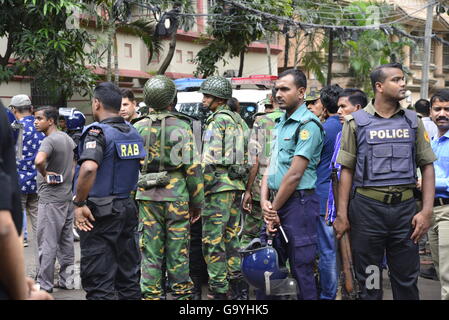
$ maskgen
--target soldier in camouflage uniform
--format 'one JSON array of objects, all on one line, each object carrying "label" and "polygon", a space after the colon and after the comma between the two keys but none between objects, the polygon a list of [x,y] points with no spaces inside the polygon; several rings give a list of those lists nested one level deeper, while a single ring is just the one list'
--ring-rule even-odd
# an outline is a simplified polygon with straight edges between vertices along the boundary
[{"label": "soldier in camouflage uniform", "polygon": [[235,119],[234,114],[225,103],[232,95],[232,86],[224,77],[213,76],[204,81],[200,90],[203,94],[203,104],[214,113],[206,119],[206,127],[203,137],[203,158],[206,204],[202,215],[203,225],[203,253],[208,269],[210,298],[219,300],[226,299],[229,287],[231,287],[231,298],[238,299],[243,283],[240,270],[239,241],[237,233],[240,219],[240,211],[241,195],[245,188],[242,176],[234,175],[233,170],[241,167],[244,163],[244,145],[243,130]]},{"label": "soldier in camouflage uniform", "polygon": [[134,125],[144,139],[148,155],[144,161],[136,195],[139,205],[140,230],[141,234],[140,241],[142,254],[141,287],[143,299],[155,300],[164,299],[161,284],[162,273],[161,269],[165,258],[169,285],[174,299],[190,299],[193,285],[189,275],[189,215],[191,222],[198,218],[204,201],[203,178],[199,161],[195,157],[197,153],[193,138],[193,134],[189,124],[181,116],[170,113],[167,109],[177,94],[173,81],[164,76],[155,76],[147,81],[144,87],[144,98],[147,105],[155,110]]},{"label": "soldier in camouflage uniform", "polygon": [[270,149],[270,143],[273,138],[273,133],[276,119],[280,118],[285,113],[277,108],[277,104],[273,99],[270,93],[264,102],[265,106],[265,113],[260,113],[256,114],[249,146],[252,159],[252,164],[243,200],[243,209],[248,212],[245,216],[244,226],[240,242],[241,248],[245,248],[254,238],[258,238],[263,225],[263,213],[260,204],[260,185],[271,154]]}]

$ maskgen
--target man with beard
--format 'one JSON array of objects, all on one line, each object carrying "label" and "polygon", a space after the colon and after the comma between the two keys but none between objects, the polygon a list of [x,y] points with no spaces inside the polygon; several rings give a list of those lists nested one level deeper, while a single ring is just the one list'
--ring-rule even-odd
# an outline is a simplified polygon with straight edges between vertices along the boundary
[{"label": "man with beard", "polygon": [[[319,200],[315,190],[317,175],[316,171],[323,145],[324,132],[319,120],[312,112],[308,110],[304,101],[304,96],[307,85],[307,81],[304,73],[296,69],[290,69],[281,73],[275,85],[276,93],[276,100],[279,104],[279,108],[286,111],[284,115],[279,118],[275,127],[276,135],[268,168],[262,180],[261,191],[261,204],[268,233],[276,233],[273,243],[280,257],[280,265],[285,265],[287,258],[293,275],[299,286],[298,300],[316,300],[317,294],[313,269],[317,246],[317,229],[319,206]],[[278,231],[282,227],[283,233],[282,237]],[[258,298],[265,299],[260,294]]]}]

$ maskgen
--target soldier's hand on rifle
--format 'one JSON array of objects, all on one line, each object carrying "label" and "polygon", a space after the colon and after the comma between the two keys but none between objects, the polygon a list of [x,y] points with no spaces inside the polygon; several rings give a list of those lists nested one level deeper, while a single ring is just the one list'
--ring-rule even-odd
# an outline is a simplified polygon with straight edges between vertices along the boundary
[{"label": "soldier's hand on rifle", "polygon": [[348,231],[349,231],[350,227],[349,221],[346,215],[337,215],[337,217],[334,222],[333,225],[336,234],[336,238],[339,240],[340,240],[344,233]]},{"label": "soldier's hand on rifle", "polygon": [[242,202],[242,206],[244,210],[249,212],[249,214],[252,210],[252,198],[251,193],[250,191],[246,191],[244,194],[243,200]]},{"label": "soldier's hand on rifle", "polygon": [[89,231],[93,229],[93,226],[90,221],[95,221],[95,219],[91,212],[91,211],[86,205],[82,207],[76,207],[75,210],[75,225],[79,230],[88,232]]},{"label": "soldier's hand on rifle", "polygon": [[201,216],[201,208],[189,208],[190,224],[193,224],[199,220]]}]

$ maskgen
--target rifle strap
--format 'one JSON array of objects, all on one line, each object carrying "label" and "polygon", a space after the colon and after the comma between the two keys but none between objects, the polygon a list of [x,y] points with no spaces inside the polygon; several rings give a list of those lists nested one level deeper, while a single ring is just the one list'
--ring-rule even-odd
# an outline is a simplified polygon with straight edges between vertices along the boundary
[{"label": "rifle strap", "polygon": [[145,147],[146,155],[144,161],[143,170],[142,168],[142,173],[145,174],[147,173],[148,161],[149,156],[149,152],[150,138],[151,134],[152,122],[153,122],[151,118],[147,118],[149,119],[148,128],[148,133],[145,140]]},{"label": "rifle strap", "polygon": [[166,117],[163,117],[161,120],[161,136],[160,151],[160,155],[159,172],[162,172],[164,168],[164,163],[165,143],[166,125]]}]

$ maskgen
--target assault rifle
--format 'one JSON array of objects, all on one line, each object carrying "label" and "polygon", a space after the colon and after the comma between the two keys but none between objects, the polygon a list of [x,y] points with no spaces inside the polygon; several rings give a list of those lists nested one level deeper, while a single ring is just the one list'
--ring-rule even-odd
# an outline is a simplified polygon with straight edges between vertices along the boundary
[{"label": "assault rifle", "polygon": [[[358,299],[360,291],[358,283],[356,279],[352,259],[352,254],[350,240],[349,235],[346,231],[339,241],[339,248],[341,260],[342,270],[341,274],[342,284],[342,300],[354,300]],[[338,187],[339,183],[338,176],[338,169],[332,166],[331,178],[332,184],[332,189],[334,198],[334,202],[335,208],[338,208]]]}]

